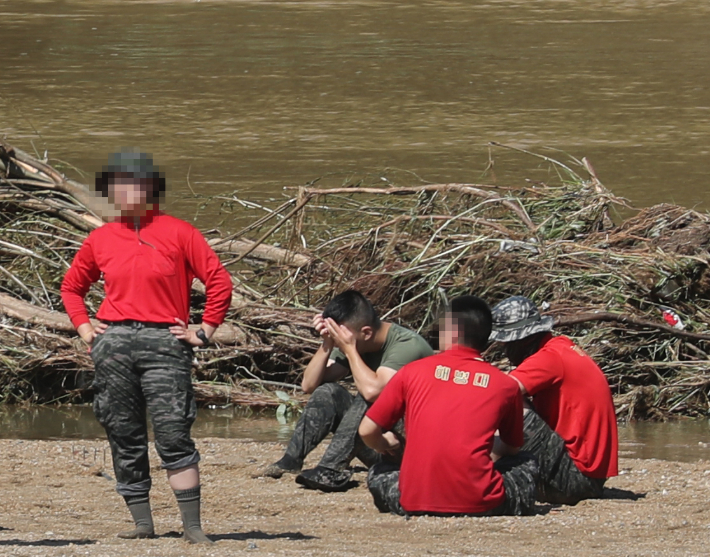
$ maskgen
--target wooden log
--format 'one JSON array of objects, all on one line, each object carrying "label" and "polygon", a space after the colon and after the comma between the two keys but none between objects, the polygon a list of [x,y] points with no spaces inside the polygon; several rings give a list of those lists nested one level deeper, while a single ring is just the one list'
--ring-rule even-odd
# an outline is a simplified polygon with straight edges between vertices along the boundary
[{"label": "wooden log", "polygon": [[237,255],[241,255],[252,250],[248,257],[278,264],[298,267],[305,266],[311,263],[313,259],[305,255],[268,244],[260,244],[255,247],[255,242],[241,239],[224,241],[218,238],[208,240],[209,245],[218,253],[232,253]]},{"label": "wooden log", "polygon": [[[250,339],[249,335],[242,329],[236,325],[229,323],[223,323],[214,334],[212,340],[218,343],[228,345],[246,346],[248,344],[250,345],[250,349],[254,349],[260,342],[256,339]],[[189,327],[197,329],[200,325],[192,325]]]},{"label": "wooden log", "polygon": [[41,182],[43,186],[50,187],[67,194],[76,200],[97,218],[103,220],[110,218],[110,207],[106,200],[97,196],[84,185],[68,178],[50,166],[32,157],[23,151],[12,146],[0,139],[0,159],[3,160],[7,178],[13,177],[35,179]]},{"label": "wooden log", "polygon": [[[74,327],[68,316],[62,312],[48,310],[18,299],[4,293],[0,293],[0,313],[17,320],[36,326],[41,326],[68,333],[75,333]],[[225,323],[218,329],[213,338],[215,342],[228,345],[245,345],[249,343],[253,344],[246,332],[236,325]],[[92,320],[93,324],[98,324],[98,320]],[[191,325],[195,329],[200,325]]]},{"label": "wooden log", "polygon": [[[238,310],[246,307],[252,303],[252,301],[232,290],[232,295],[230,305],[230,309]],[[206,290],[204,284],[197,280],[194,280],[192,286],[192,290],[206,296]]]},{"label": "wooden log", "polygon": [[74,210],[63,207],[51,200],[46,199],[44,200],[29,200],[16,203],[23,208],[48,214],[53,215],[70,224],[83,232],[90,232],[104,223],[97,217],[88,213],[80,213]]},{"label": "wooden log", "polygon": [[0,293],[0,313],[12,318],[19,320],[32,325],[43,326],[56,330],[66,332],[74,332],[75,330],[71,321],[66,314],[45,309],[15,298],[5,293]]},{"label": "wooden log", "polygon": [[[258,392],[244,388],[238,385],[219,384],[200,382],[193,382],[193,388],[195,393],[196,399],[202,403],[213,404],[234,404],[259,408],[275,407],[279,406],[282,402],[277,396],[267,392]],[[305,396],[294,392],[289,395],[291,399],[301,403],[305,402]]]}]

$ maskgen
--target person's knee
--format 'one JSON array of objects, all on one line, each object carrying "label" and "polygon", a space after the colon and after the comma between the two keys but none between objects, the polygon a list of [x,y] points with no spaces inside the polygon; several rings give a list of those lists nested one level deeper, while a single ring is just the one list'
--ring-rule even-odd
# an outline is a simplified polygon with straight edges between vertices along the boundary
[{"label": "person's knee", "polygon": [[566,452],[556,467],[556,474],[546,478],[541,478],[538,488],[538,500],[555,504],[575,505],[583,500],[603,497],[603,487],[606,479],[593,479],[582,472]]},{"label": "person's knee", "polygon": [[180,453],[173,453],[166,455],[166,459],[161,456],[162,463],[160,468],[171,471],[179,471],[190,467],[195,466],[199,463],[201,458],[199,452],[194,449],[191,453],[180,456]]},{"label": "person's knee", "polygon": [[379,463],[372,466],[368,471],[368,481],[373,477],[388,473],[399,469],[400,468],[389,463]]},{"label": "person's knee", "polygon": [[199,461],[199,453],[196,451],[194,442],[190,435],[190,424],[183,421],[174,421],[168,422],[164,421],[159,423],[154,424],[155,444],[156,449],[161,459],[163,468],[172,470],[177,469],[195,464]]},{"label": "person's knee", "polygon": [[336,383],[328,382],[320,385],[312,392],[311,398],[315,397],[324,396],[332,397],[337,391],[343,388],[342,386]]},{"label": "person's knee", "polygon": [[350,405],[352,397],[343,386],[336,383],[324,383],[315,389],[311,395],[307,404],[307,406],[314,407],[332,406],[334,407],[340,405],[344,402]]}]

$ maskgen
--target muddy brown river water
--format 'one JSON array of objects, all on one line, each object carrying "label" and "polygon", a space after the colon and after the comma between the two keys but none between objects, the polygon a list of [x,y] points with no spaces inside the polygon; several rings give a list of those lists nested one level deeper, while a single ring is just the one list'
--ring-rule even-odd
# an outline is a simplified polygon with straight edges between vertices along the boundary
[{"label": "muddy brown river water", "polygon": [[[695,462],[701,459],[710,460],[710,424],[707,420],[654,423],[638,422],[620,425],[620,456],[627,458],[650,458],[688,462]],[[0,438],[19,439],[73,439],[78,441],[105,438],[103,430],[94,417],[91,408],[87,406],[66,407],[34,407],[30,408],[6,407],[0,409]],[[192,431],[196,438],[216,438],[287,443],[296,422],[280,424],[271,412],[255,414],[243,408],[225,408],[201,409]]]},{"label": "muddy brown river water", "polygon": [[[71,0],[60,2],[6,0],[0,3],[0,133],[21,147],[94,173],[112,150],[123,145],[140,145],[163,164],[174,192],[172,211],[183,217],[194,215],[196,202],[174,200],[193,189],[208,196],[239,189],[244,196],[261,199],[280,195],[284,185],[299,185],[321,176],[337,183],[385,169],[399,168],[431,181],[481,181],[516,185],[526,178],[546,180],[549,170],[537,160],[494,149],[495,172],[484,174],[491,140],[567,158],[563,152],[590,158],[607,187],[641,205],[670,202],[710,209],[710,191],[706,186],[710,154],[710,4],[702,0],[595,0],[369,1],[156,0],[152,1]],[[206,228],[214,224],[218,214],[209,211],[198,216],[198,224]]]}]

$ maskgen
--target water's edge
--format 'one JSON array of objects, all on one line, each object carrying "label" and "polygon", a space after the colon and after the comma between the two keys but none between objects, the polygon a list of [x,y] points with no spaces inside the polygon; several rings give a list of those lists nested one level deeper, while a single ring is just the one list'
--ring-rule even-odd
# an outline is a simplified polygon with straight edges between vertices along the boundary
[{"label": "water's edge", "polygon": [[[687,462],[694,462],[700,459],[710,460],[710,423],[706,420],[684,420],[664,423],[639,422],[619,425],[620,456],[629,458],[656,459]],[[52,439],[72,439],[83,440],[104,438],[104,431],[94,418],[91,406],[75,406],[57,407],[15,407],[7,406],[0,409],[0,438],[45,440]],[[220,409],[200,409],[193,430],[194,438],[219,438],[241,440],[249,439],[259,442],[285,442],[289,439],[295,422],[280,424],[273,412],[255,413],[241,407],[228,407]]]}]

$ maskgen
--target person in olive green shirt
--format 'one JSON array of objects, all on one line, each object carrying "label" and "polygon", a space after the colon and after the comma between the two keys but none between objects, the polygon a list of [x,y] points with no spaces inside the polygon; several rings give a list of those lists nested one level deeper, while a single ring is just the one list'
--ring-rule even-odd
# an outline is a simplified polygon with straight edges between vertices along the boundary
[{"label": "person in olive green shirt", "polygon": [[[370,301],[358,291],[348,290],[335,297],[313,321],[314,327],[321,336],[322,343],[305,370],[302,382],[302,389],[311,396],[299,420],[283,457],[263,470],[260,475],[278,478],[285,473],[300,473],[296,478],[296,482],[308,488],[326,491],[342,491],[348,489],[352,472],[349,468],[352,459],[356,457],[369,467],[380,461],[383,457],[366,446],[358,435],[358,427],[367,409],[377,398],[387,383],[401,367],[411,362],[433,354],[431,347],[420,335],[396,324],[381,321]],[[335,434],[317,467],[300,472],[305,458],[331,431]],[[353,395],[339,383],[350,372],[358,394]]]}]

